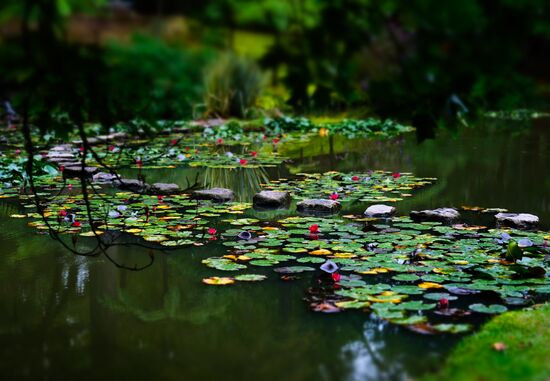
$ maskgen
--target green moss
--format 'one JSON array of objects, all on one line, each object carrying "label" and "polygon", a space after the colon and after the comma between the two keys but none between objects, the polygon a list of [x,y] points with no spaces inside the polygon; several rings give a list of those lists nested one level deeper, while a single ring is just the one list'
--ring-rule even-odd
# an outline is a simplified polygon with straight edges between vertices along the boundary
[{"label": "green moss", "polygon": [[[442,371],[435,375],[431,375],[423,379],[424,381],[455,380],[460,381],[473,380],[493,381],[522,380],[545,381],[550,379],[550,305],[548,304],[540,308],[528,311],[519,311],[507,313],[497,317],[484,326],[477,334],[466,338],[458,346],[449,357]],[[507,348],[502,351],[498,351],[493,348],[493,344],[499,342],[504,343]]]}]

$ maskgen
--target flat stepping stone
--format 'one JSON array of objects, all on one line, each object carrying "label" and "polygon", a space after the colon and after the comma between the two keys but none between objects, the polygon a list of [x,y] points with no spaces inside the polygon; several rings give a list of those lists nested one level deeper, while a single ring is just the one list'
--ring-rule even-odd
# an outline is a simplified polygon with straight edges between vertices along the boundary
[{"label": "flat stepping stone", "polygon": [[337,213],[341,209],[341,205],[338,201],[323,199],[308,199],[297,203],[297,210],[301,212],[312,213]]},{"label": "flat stepping stone", "polygon": [[536,215],[525,213],[518,213],[520,214],[512,213],[499,213],[495,215],[495,217],[498,224],[521,229],[532,229],[537,227],[539,223],[539,219]]},{"label": "flat stepping stone", "polygon": [[92,179],[93,179],[94,182],[103,183],[109,183],[113,182],[116,178],[116,176],[110,173],[103,172],[99,172],[99,173],[94,174]]},{"label": "flat stepping stone", "polygon": [[173,183],[155,183],[151,185],[151,192],[155,194],[167,195],[180,192],[180,188],[177,184]]},{"label": "flat stepping stone", "polygon": [[212,188],[210,189],[198,190],[193,192],[192,198],[199,200],[211,200],[217,202],[226,202],[234,200],[234,194],[232,190],[224,188]]},{"label": "flat stepping stone", "polygon": [[457,219],[460,217],[460,213],[456,209],[452,208],[438,208],[433,210],[411,211],[410,214],[411,218],[416,221],[428,221],[445,222],[449,222]]},{"label": "flat stepping stone", "polygon": [[150,187],[148,184],[142,181],[135,179],[124,179],[118,180],[118,179],[113,182],[113,183],[116,187],[134,192],[135,193],[144,193],[148,191],[149,191]]},{"label": "flat stepping stone", "polygon": [[95,173],[99,172],[97,167],[89,167],[89,166],[82,168],[81,164],[77,166],[76,165],[74,166],[64,166],[63,171],[63,176],[66,177],[92,177]]},{"label": "flat stepping stone", "polygon": [[253,199],[253,203],[254,207],[273,208],[277,208],[287,206],[289,205],[291,200],[290,193],[285,191],[276,191],[264,190],[254,195]]},{"label": "flat stepping stone", "polygon": [[395,207],[382,204],[378,204],[376,205],[372,205],[367,208],[364,213],[366,216],[371,217],[387,217],[392,215],[395,213],[396,209]]}]

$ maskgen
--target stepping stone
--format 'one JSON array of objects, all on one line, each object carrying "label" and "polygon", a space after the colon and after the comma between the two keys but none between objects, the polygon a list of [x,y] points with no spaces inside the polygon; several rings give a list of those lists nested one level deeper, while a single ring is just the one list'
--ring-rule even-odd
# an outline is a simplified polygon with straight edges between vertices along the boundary
[{"label": "stepping stone", "polygon": [[460,217],[460,213],[456,209],[452,208],[438,208],[433,210],[411,211],[410,214],[411,218],[416,221],[428,221],[445,222],[449,222],[455,220]]},{"label": "stepping stone", "polygon": [[301,212],[312,213],[335,213],[339,211],[342,205],[337,201],[324,199],[308,199],[297,203],[297,210]]},{"label": "stepping stone", "polygon": [[124,179],[118,180],[118,179],[113,182],[113,184],[117,187],[118,187],[122,189],[129,190],[135,193],[144,193],[148,191],[149,191],[150,187],[148,184],[142,181],[135,179]]},{"label": "stepping stone", "polygon": [[291,200],[290,193],[285,191],[274,191],[264,190],[254,195],[253,199],[253,203],[254,207],[276,208],[281,207],[288,206]]},{"label": "stepping stone", "polygon": [[532,229],[537,227],[539,223],[539,219],[536,215],[525,213],[521,213],[517,214],[513,213],[499,213],[495,215],[496,221],[497,219],[497,224],[523,229]]},{"label": "stepping stone", "polygon": [[178,185],[174,183],[153,183],[151,187],[151,192],[154,194],[168,195],[170,194],[177,193],[181,190],[180,189]]},{"label": "stepping stone", "polygon": [[396,209],[395,207],[382,204],[378,204],[376,205],[372,205],[367,208],[364,213],[366,216],[371,217],[385,217],[393,215],[395,213]]},{"label": "stepping stone", "polygon": [[192,193],[192,198],[199,200],[211,200],[217,202],[226,202],[234,200],[234,194],[232,190],[224,188],[210,188],[212,189],[199,190]]},{"label": "stepping stone", "polygon": [[97,167],[86,167],[82,168],[82,167],[83,166],[80,165],[76,166],[65,166],[63,170],[63,176],[66,177],[92,177],[95,173],[99,172]]},{"label": "stepping stone", "polygon": [[94,182],[103,183],[109,183],[115,180],[116,178],[116,176],[110,173],[102,172],[100,172],[93,175],[93,180]]}]

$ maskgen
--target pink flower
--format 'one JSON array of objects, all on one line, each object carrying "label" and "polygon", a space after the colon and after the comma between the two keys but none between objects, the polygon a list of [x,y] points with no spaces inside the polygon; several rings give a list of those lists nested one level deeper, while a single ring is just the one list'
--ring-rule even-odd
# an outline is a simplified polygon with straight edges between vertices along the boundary
[{"label": "pink flower", "polygon": [[75,221],[70,225],[73,227],[81,227],[81,223],[79,221]]},{"label": "pink flower", "polygon": [[69,190],[72,190],[73,186],[72,184],[68,184],[68,186],[67,186]]},{"label": "pink flower", "polygon": [[275,138],[272,140],[274,144],[276,144],[281,140],[279,138]]},{"label": "pink flower", "polygon": [[331,194],[330,197],[331,200],[337,200],[339,197],[338,193],[335,192]]},{"label": "pink flower", "polygon": [[216,229],[211,227],[211,228],[208,229],[208,234],[210,235],[214,235],[218,232],[217,231]]},{"label": "pink flower", "polygon": [[163,201],[164,196],[162,195],[158,195],[157,198],[159,201],[160,202],[162,203]]},{"label": "pink flower", "polygon": [[83,152],[84,150],[84,146],[80,146],[79,149],[80,152]]},{"label": "pink flower", "polygon": [[140,158],[136,158],[135,161],[137,166],[141,168],[143,164],[142,160]]},{"label": "pink flower", "polygon": [[257,152],[256,151],[252,151],[251,154],[252,157],[256,157],[257,156]]},{"label": "pink flower", "polygon": [[359,179],[359,177],[357,176],[353,176],[352,179],[354,181],[358,181]]},{"label": "pink flower", "polygon": [[241,159],[240,158],[239,163],[244,166],[247,164],[247,160],[245,159]]},{"label": "pink flower", "polygon": [[63,217],[67,216],[67,211],[65,210],[60,210],[58,214],[59,216]]},{"label": "pink flower", "polygon": [[20,151],[22,150],[18,149],[14,152],[18,155],[22,152]]},{"label": "pink flower", "polygon": [[312,224],[309,228],[310,233],[314,234],[319,232],[319,225],[317,224]]},{"label": "pink flower", "polygon": [[115,150],[115,146],[114,145],[110,145],[108,148],[110,152],[111,150],[111,152]]},{"label": "pink flower", "polygon": [[441,309],[447,309],[449,306],[449,300],[446,298],[441,298],[438,303],[438,307]]},{"label": "pink flower", "polygon": [[336,282],[340,281],[341,277],[341,275],[337,272],[335,272],[331,274],[331,276],[334,282]]},{"label": "pink flower", "polygon": [[401,174],[399,173],[393,173],[392,176],[394,179],[400,178],[401,176]]},{"label": "pink flower", "polygon": [[65,168],[62,164],[61,166],[59,166],[60,173],[61,172],[63,172]]},{"label": "pink flower", "polygon": [[170,145],[175,146],[178,142],[178,140],[177,139],[173,139],[171,140],[170,141]]},{"label": "pink flower", "polygon": [[216,140],[216,144],[220,145],[223,144],[223,139],[220,138]]}]

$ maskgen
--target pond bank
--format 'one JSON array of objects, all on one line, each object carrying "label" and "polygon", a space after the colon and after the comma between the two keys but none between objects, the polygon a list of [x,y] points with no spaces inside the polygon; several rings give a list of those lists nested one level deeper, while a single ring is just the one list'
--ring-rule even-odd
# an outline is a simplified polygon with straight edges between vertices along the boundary
[{"label": "pond bank", "polygon": [[[518,380],[535,381],[548,380],[550,376],[550,329],[550,305],[546,304],[540,308],[532,310],[508,312],[495,318],[485,325],[478,333],[464,339],[449,356],[446,363],[440,373],[423,378],[422,381],[441,381],[445,380],[464,381],[470,380],[499,381]],[[503,343],[506,348],[499,350],[497,343]]]}]

